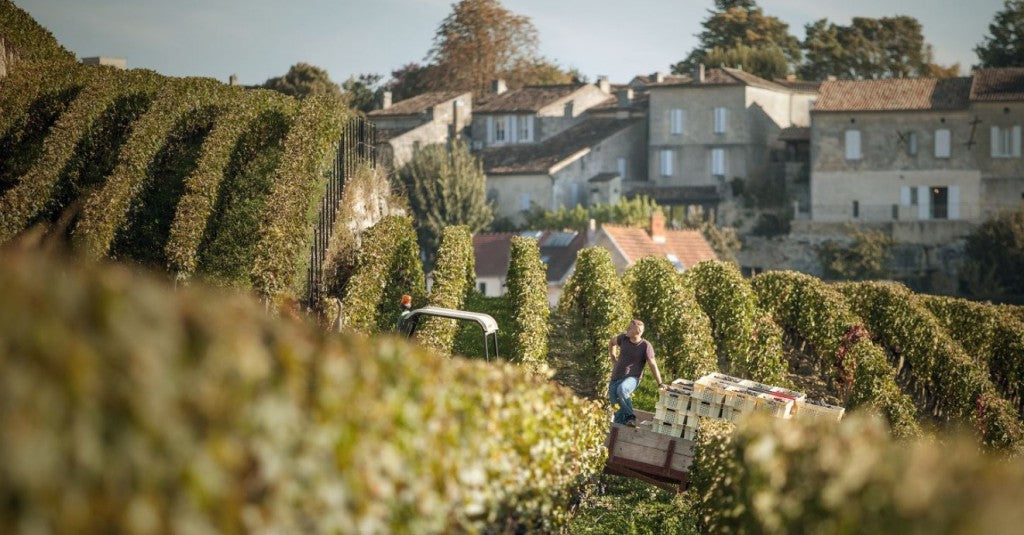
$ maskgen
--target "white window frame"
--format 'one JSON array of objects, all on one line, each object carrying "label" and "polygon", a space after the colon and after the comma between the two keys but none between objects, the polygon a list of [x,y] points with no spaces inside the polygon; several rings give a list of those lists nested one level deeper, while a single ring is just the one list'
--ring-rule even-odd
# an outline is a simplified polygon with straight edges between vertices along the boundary
[{"label": "white window frame", "polygon": [[491,144],[495,142],[495,122],[493,116],[487,116],[486,119],[487,136],[486,139],[487,144]]},{"label": "white window frame", "polygon": [[494,143],[507,143],[507,134],[506,130],[507,126],[507,122],[505,117],[498,117],[496,121],[494,121]]},{"label": "white window frame", "polygon": [[714,134],[722,134],[726,133],[728,116],[728,109],[724,107],[716,107],[714,110]]},{"label": "white window frame", "polygon": [[675,108],[670,110],[670,133],[675,135],[684,134],[684,127],[685,117],[683,109]]},{"label": "white window frame", "polygon": [[660,175],[663,177],[668,177],[673,176],[674,151],[670,149],[661,149],[659,154],[660,168]]},{"label": "white window frame", "polygon": [[518,130],[517,132],[518,124],[518,117],[515,115],[506,115],[505,118],[506,126],[506,130],[508,138],[508,142],[512,143],[516,143],[518,138]]},{"label": "white window frame", "polygon": [[996,158],[1021,158],[1021,126],[1003,127],[997,126],[991,126],[991,157]]},{"label": "white window frame", "polygon": [[725,148],[713,148],[711,151],[711,175],[717,177],[724,177],[726,173],[725,164]]},{"label": "white window frame", "polygon": [[522,143],[531,142],[533,141],[533,115],[528,115],[519,117],[518,126],[518,142]]},{"label": "white window frame", "polygon": [[861,131],[857,129],[849,129],[845,131],[844,140],[845,160],[860,160],[863,156],[861,144],[862,145]]},{"label": "white window frame", "polygon": [[950,129],[936,129],[934,136],[934,157],[940,159],[947,159],[951,158],[951,152],[952,142]]}]

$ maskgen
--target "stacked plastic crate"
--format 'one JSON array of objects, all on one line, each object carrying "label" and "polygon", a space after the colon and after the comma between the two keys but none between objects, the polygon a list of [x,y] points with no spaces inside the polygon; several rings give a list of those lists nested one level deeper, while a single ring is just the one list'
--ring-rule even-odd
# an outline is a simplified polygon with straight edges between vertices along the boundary
[{"label": "stacked plastic crate", "polygon": [[783,419],[798,418],[826,419],[836,421],[842,418],[844,408],[809,399],[804,393],[718,373],[711,373],[694,382],[678,378],[661,392],[656,407],[653,429],[657,432],[690,440],[695,436],[699,418],[714,418],[736,422],[753,412],[760,412]]}]

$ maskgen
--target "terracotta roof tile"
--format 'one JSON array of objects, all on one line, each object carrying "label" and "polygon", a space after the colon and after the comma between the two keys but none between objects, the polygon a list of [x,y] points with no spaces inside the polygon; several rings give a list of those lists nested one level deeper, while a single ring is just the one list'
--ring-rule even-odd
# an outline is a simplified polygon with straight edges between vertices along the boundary
[{"label": "terracotta roof tile", "polygon": [[970,100],[975,101],[1024,101],[1024,68],[1001,68],[997,69],[980,69],[975,71],[970,93]]},{"label": "terracotta roof tile", "polygon": [[424,93],[398,102],[387,109],[377,110],[370,111],[367,115],[371,117],[402,115],[415,115],[424,113],[429,109],[437,105],[467,93],[463,91],[440,91]]},{"label": "terracotta roof tile", "polygon": [[571,94],[586,84],[563,84],[559,85],[527,86],[516,90],[512,90],[491,98],[475,107],[474,113],[517,112],[535,112]]},{"label": "terracotta roof tile", "polygon": [[539,144],[514,144],[486,148],[478,154],[482,161],[485,172],[490,175],[513,174],[546,174],[555,165],[585,149],[589,149],[601,141],[622,130],[637,123],[639,119],[598,118],[594,117],[566,130]]},{"label": "terracotta roof tile", "polygon": [[968,108],[971,83],[971,78],[959,78],[937,79],[933,78],[869,80],[830,80],[822,84],[819,97],[813,108],[813,112],[870,111],[924,111],[959,110]]},{"label": "terracotta roof tile", "polygon": [[482,233],[473,236],[473,242],[475,261],[475,270],[477,277],[506,277],[508,269],[511,238],[517,235],[513,233]]},{"label": "terracotta roof tile", "polygon": [[644,228],[604,224],[602,229],[615,243],[631,264],[646,256],[654,256],[665,258],[669,254],[674,254],[686,270],[704,260],[716,259],[717,257],[699,230],[686,230],[666,229],[665,234],[665,243],[655,243]]}]

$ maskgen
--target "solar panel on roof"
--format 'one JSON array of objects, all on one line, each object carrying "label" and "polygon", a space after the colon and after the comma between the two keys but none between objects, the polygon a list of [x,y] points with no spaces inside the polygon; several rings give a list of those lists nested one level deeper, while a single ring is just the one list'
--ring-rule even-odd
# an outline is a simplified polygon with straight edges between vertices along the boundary
[{"label": "solar panel on roof", "polygon": [[543,231],[533,231],[528,230],[520,232],[520,237],[526,237],[536,239],[540,239],[543,234]]},{"label": "solar panel on roof", "polygon": [[540,245],[544,247],[565,247],[569,245],[576,236],[576,232],[551,232],[548,236]]}]

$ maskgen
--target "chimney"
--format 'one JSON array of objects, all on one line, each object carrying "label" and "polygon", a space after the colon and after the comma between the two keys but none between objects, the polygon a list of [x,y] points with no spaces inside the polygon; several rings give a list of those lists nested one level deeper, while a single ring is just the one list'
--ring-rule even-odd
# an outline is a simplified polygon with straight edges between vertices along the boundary
[{"label": "chimney", "polygon": [[693,76],[693,82],[696,83],[701,84],[705,82],[705,66],[703,63],[699,63],[698,65],[694,67]]},{"label": "chimney", "polygon": [[656,83],[660,83],[664,82],[665,78],[665,76],[663,72],[658,71],[654,73],[653,78],[654,76],[654,82]]},{"label": "chimney", "polygon": [[624,88],[616,91],[617,101],[617,106],[620,108],[627,108],[632,105],[633,95],[633,90],[630,88]]},{"label": "chimney", "polygon": [[492,90],[495,95],[501,95],[507,91],[507,85],[505,79],[495,79],[492,83]]},{"label": "chimney", "polygon": [[659,210],[654,210],[651,215],[651,227],[650,232],[653,243],[663,244],[666,243],[665,222],[664,214]]},{"label": "chimney", "polygon": [[231,74],[229,77],[229,85],[232,86],[237,86],[238,84],[238,79],[237,74]]},{"label": "chimney", "polygon": [[381,110],[386,110],[390,108],[392,104],[393,95],[391,91],[386,90],[382,92],[381,105]]},{"label": "chimney", "polygon": [[607,76],[599,76],[597,79],[597,85],[602,92],[606,94],[610,94],[610,85],[609,80]]}]

